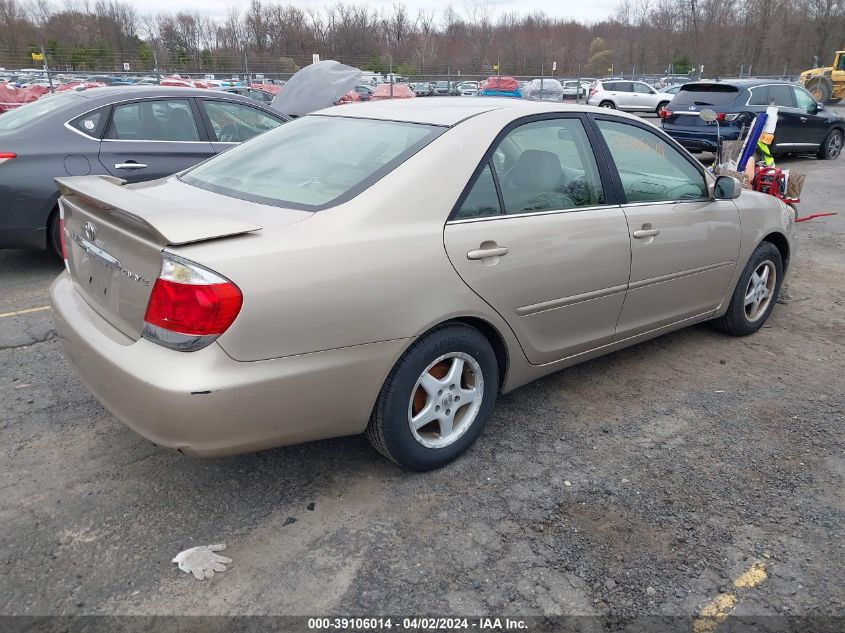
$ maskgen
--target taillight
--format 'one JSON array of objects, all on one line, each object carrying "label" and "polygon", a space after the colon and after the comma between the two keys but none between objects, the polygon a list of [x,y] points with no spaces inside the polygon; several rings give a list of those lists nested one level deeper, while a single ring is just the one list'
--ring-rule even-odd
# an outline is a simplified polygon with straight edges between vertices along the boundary
[{"label": "taillight", "polygon": [[593,87],[591,87],[590,90],[590,96],[593,96],[598,93],[598,89]]},{"label": "taillight", "polygon": [[659,110],[659,115],[661,119],[665,119],[669,118],[672,114],[672,112],[664,108],[663,108]]},{"label": "taillight", "polygon": [[243,300],[242,292],[234,283],[212,271],[190,261],[163,252],[161,273],[154,283],[145,314],[144,337],[166,347],[181,351],[193,351],[204,348],[215,340],[230,327],[240,312]]},{"label": "taillight", "polygon": [[0,165],[17,157],[17,153],[7,152],[0,152]]}]

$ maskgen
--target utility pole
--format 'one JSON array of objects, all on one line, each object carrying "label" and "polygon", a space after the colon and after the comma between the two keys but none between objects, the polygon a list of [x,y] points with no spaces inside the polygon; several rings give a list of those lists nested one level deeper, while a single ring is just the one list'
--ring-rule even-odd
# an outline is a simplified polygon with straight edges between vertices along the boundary
[{"label": "utility pole", "polygon": [[44,48],[42,44],[41,51],[43,64],[43,68],[46,74],[48,79],[50,92],[54,94],[54,87],[51,75],[49,70],[47,56]]},{"label": "utility pole", "polygon": [[158,61],[157,59],[157,55],[155,47],[155,42],[154,44],[153,53],[155,69],[154,70],[157,79],[160,83],[161,77]]},{"label": "utility pole", "polygon": [[247,48],[245,44],[244,49],[244,63],[245,75],[246,85],[251,85],[249,70],[248,61]]},{"label": "utility pole", "polygon": [[393,98],[394,94],[394,82],[393,67],[393,63],[392,54],[389,54],[389,64],[390,86],[390,98]]}]

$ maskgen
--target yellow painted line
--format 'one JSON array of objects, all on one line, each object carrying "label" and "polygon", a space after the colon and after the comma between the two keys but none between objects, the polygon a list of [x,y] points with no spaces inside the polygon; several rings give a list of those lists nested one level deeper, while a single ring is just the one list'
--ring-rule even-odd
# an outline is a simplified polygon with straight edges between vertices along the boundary
[{"label": "yellow painted line", "polygon": [[52,309],[50,306],[43,306],[39,307],[32,308],[16,311],[0,313],[0,318],[12,317],[27,314],[39,312]]},{"label": "yellow painted line", "polygon": [[[702,608],[700,615],[692,622],[692,633],[714,633],[720,623],[725,620],[736,605],[739,599],[736,594],[725,593],[719,595]],[[768,577],[763,562],[757,562],[737,578],[733,584],[736,589],[751,589],[765,581]]]},{"label": "yellow painted line", "polygon": [[744,573],[733,583],[736,588],[752,588],[758,585],[768,578],[764,565],[760,562],[759,562]]}]

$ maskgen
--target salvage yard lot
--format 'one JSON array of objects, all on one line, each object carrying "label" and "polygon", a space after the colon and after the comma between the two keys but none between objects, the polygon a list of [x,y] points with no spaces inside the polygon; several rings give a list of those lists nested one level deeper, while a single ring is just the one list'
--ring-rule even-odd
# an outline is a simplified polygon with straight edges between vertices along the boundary
[{"label": "salvage yard lot", "polygon": [[[465,614],[696,615],[723,592],[735,596],[735,614],[845,615],[845,461],[843,457],[845,422],[845,185],[843,160],[791,159],[781,164],[807,174],[800,214],[837,210],[841,215],[801,224],[801,243],[783,301],[758,335],[736,340],[701,325],[565,370],[502,397],[486,432],[465,456],[438,472],[407,474],[379,457],[361,436],[327,441],[231,458],[199,460],[159,450],[121,424],[90,396],[66,363],[48,309],[25,311],[47,305],[47,286],[62,267],[49,254],[0,250],[0,614]],[[170,559],[187,547],[222,542],[234,561],[227,572],[201,584],[179,571]],[[749,583],[735,581],[754,568],[766,572]]]}]

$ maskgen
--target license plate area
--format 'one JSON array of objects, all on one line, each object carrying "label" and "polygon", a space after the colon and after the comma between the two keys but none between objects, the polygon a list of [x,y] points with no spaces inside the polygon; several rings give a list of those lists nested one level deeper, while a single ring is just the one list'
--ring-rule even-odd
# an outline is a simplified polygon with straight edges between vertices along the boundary
[{"label": "license plate area", "polygon": [[79,248],[78,257],[74,258],[76,277],[77,283],[86,295],[93,301],[114,313],[118,312],[121,266],[121,262],[95,244],[74,233],[70,236],[75,244]]}]

